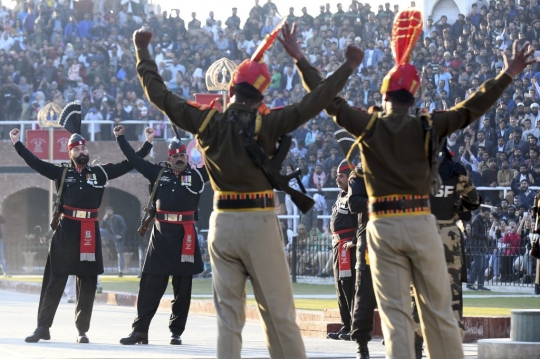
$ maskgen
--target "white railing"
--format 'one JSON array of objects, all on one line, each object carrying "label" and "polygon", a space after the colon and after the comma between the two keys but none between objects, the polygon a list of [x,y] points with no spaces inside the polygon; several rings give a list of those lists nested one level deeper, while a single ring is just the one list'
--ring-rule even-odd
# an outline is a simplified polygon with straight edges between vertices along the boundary
[{"label": "white railing", "polygon": [[[147,127],[154,127],[155,124],[163,125],[163,130],[164,132],[163,137],[166,139],[173,138],[174,134],[170,126],[168,121],[157,121],[153,120],[147,121],[130,120],[126,121],[122,121],[118,124],[125,125],[144,125]],[[24,142],[25,131],[24,130],[25,128],[34,130],[38,128],[39,125],[36,120],[28,120],[26,121],[1,121],[0,125],[4,126],[9,125],[14,125],[20,129],[21,133],[21,142]],[[112,126],[116,124],[115,122],[107,120],[103,120],[99,121],[82,121],[82,124],[88,125],[91,124],[107,124]],[[88,140],[95,141],[95,135],[92,131]],[[192,134],[188,133],[189,137],[181,139],[183,140],[193,138]]]}]

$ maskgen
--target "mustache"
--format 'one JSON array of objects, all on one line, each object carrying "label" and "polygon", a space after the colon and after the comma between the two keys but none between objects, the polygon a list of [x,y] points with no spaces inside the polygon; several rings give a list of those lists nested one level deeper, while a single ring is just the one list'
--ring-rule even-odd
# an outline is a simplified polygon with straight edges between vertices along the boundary
[{"label": "mustache", "polygon": [[177,165],[181,165],[185,164],[185,162],[181,160],[177,160],[175,164]]}]

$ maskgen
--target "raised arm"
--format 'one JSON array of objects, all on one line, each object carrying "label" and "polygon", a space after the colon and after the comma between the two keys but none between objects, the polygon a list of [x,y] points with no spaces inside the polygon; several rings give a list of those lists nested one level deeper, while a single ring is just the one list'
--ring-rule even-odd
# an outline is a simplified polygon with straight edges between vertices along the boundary
[{"label": "raised arm", "polygon": [[[129,163],[139,172],[152,183],[154,182],[160,170],[159,166],[157,166],[137,155],[135,151],[131,146],[126,139],[124,135],[125,130],[124,126],[119,125],[114,128],[114,134],[116,137],[117,143],[119,147]],[[145,134],[154,134],[153,129],[149,128],[145,129]]]},{"label": "raised arm", "polygon": [[20,141],[20,131],[17,129],[13,129],[10,133],[10,137],[14,145],[16,151],[30,167],[45,177],[52,180],[60,179],[62,174],[62,167],[57,166],[51,163],[43,161],[39,159],[23,145]]},{"label": "raised arm", "polygon": [[527,65],[536,61],[530,58],[534,51],[534,49],[529,50],[529,44],[527,41],[519,51],[517,39],[513,45],[513,55],[510,62],[504,53],[504,60],[506,70],[498,75],[495,79],[491,79],[487,81],[468,99],[447,110],[449,111],[434,113],[433,116],[434,124],[440,138],[448,135],[458,129],[465,127],[477,119],[491,108],[502,94],[505,88],[511,84],[513,78],[523,71]]},{"label": "raised arm", "polygon": [[[312,91],[320,85],[323,79],[319,71],[306,60],[296,41],[295,24],[290,31],[288,24],[285,24],[281,35],[278,39],[283,45],[288,54],[295,59],[296,66],[302,79],[304,88],[308,91]],[[369,121],[370,115],[356,108],[350,106],[343,98],[336,96],[331,101],[329,105],[325,108],[328,114],[332,115],[337,123],[351,133],[358,136],[363,132]],[[363,58],[363,52],[361,53],[360,63]]]},{"label": "raised arm", "polygon": [[152,37],[152,32],[148,29],[144,27],[134,32],[133,39],[136,48],[137,64],[137,70],[141,84],[147,97],[152,104],[174,121],[176,125],[184,130],[192,133],[196,133],[205,117],[200,111],[209,111],[208,109],[200,108],[193,102],[187,100],[169,91],[158,71],[158,68],[155,62],[151,57],[147,47]]},{"label": "raised arm", "polygon": [[[115,164],[111,164],[103,165],[103,169],[107,172],[108,179],[113,179],[122,176],[130,171],[134,168],[132,164],[127,160],[125,160]],[[149,136],[145,131],[146,140],[142,146],[137,150],[136,155],[142,158],[146,157],[149,153],[152,147],[153,135]]]}]

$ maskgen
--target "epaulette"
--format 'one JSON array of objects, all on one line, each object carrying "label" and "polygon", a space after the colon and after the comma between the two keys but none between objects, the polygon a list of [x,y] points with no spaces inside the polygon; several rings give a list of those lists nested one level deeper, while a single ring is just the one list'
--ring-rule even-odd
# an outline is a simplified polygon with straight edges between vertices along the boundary
[{"label": "epaulette", "polygon": [[161,161],[156,164],[162,167],[169,168],[170,168],[170,166],[168,162],[164,161]]},{"label": "epaulette", "polygon": [[203,105],[193,101],[187,100],[187,104],[200,110],[203,111],[207,109],[208,109],[208,107],[207,105]]},{"label": "epaulette", "polygon": [[71,164],[69,163],[63,162],[59,165],[62,167],[71,167]]},{"label": "epaulette", "polygon": [[286,106],[277,106],[279,107],[275,107],[271,109],[271,111],[280,110],[284,108]]},{"label": "epaulette", "polygon": [[259,115],[268,115],[271,111],[265,104],[261,104],[258,108],[257,110]]},{"label": "epaulette", "polygon": [[366,110],[359,106],[351,106],[354,108],[362,112],[367,112]]}]

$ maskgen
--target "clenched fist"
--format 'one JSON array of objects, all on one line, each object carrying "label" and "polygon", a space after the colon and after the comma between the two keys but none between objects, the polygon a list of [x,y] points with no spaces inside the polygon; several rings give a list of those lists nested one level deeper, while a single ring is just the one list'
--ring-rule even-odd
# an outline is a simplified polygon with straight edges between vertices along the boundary
[{"label": "clenched fist", "polygon": [[114,130],[113,130],[115,137],[120,137],[118,136],[124,135],[125,131],[125,129],[123,125],[121,125],[114,127]]},{"label": "clenched fist", "polygon": [[10,137],[13,143],[14,144],[16,144],[19,140],[20,142],[20,133],[19,129],[13,129],[10,133]]},{"label": "clenched fist", "polygon": [[153,140],[155,135],[155,132],[153,128],[147,127],[145,130],[145,134],[146,140],[147,142],[152,143]]},{"label": "clenched fist", "polygon": [[133,41],[135,46],[137,50],[147,48],[152,38],[153,34],[151,28],[144,26],[134,32],[133,37]]},{"label": "clenched fist", "polygon": [[361,64],[364,57],[364,53],[363,51],[358,45],[354,44],[351,44],[346,47],[345,53],[346,63],[350,66],[352,70],[354,70]]}]

